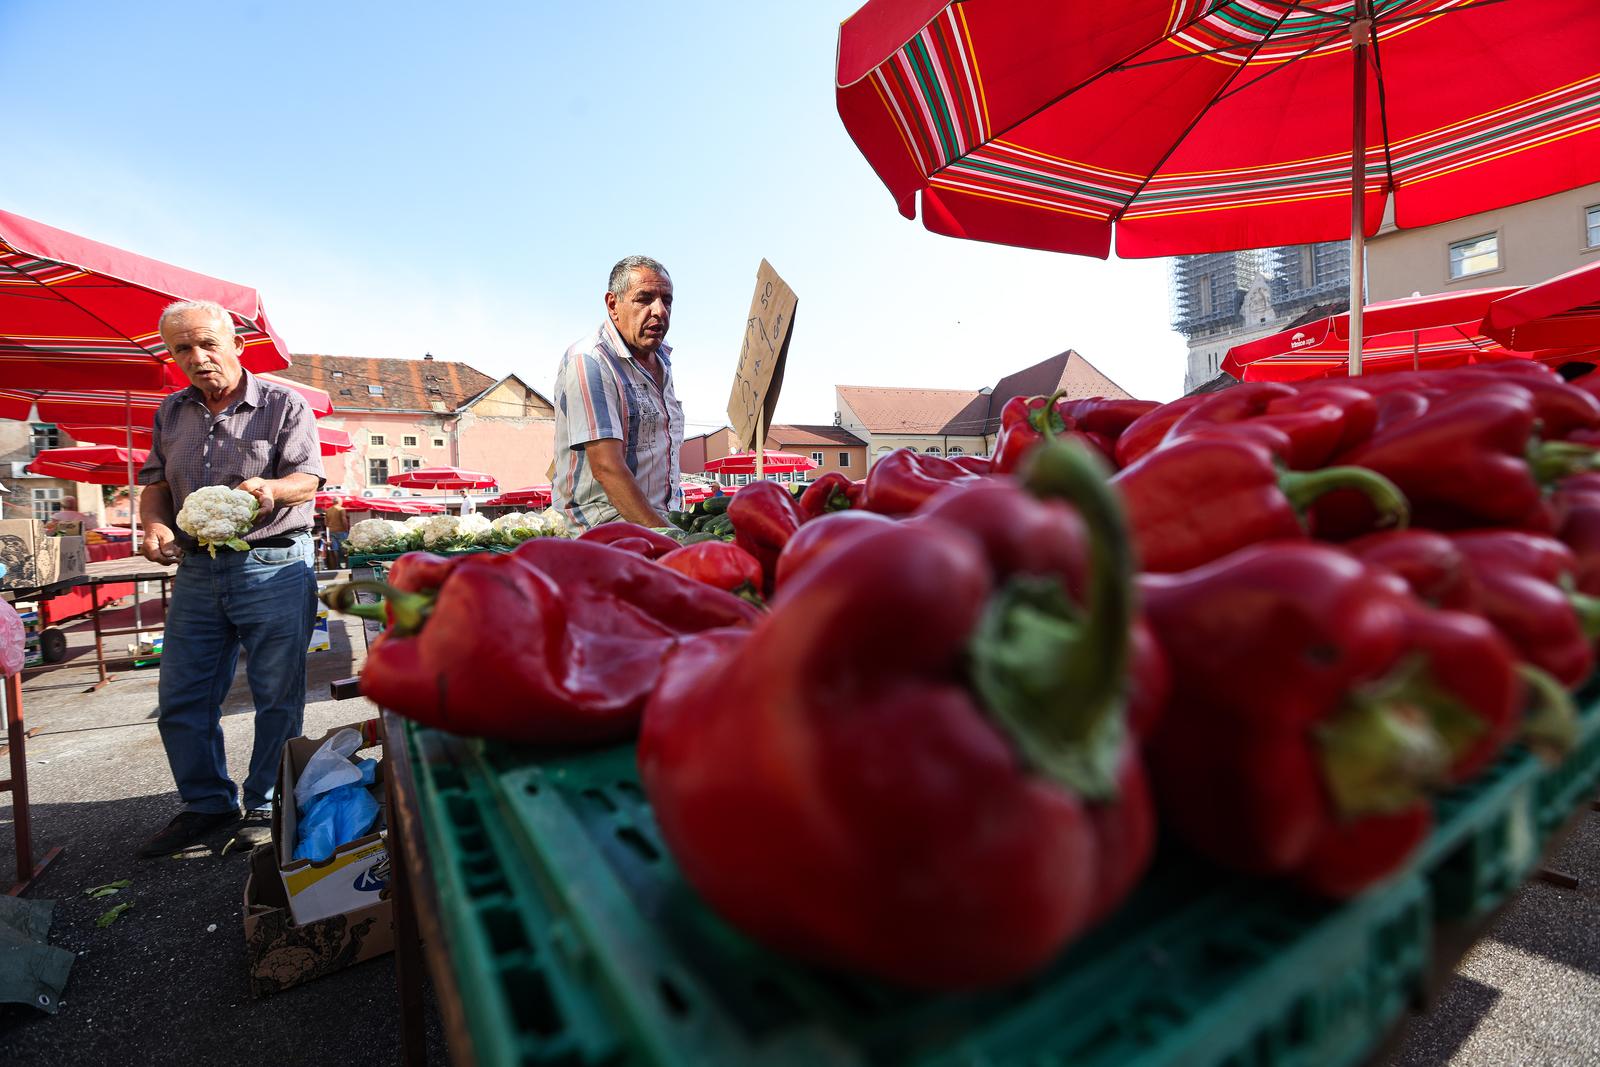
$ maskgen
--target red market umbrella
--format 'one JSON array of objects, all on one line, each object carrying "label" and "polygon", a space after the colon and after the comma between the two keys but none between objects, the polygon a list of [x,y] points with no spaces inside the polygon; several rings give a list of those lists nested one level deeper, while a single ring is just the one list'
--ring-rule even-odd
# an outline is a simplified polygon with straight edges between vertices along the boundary
[{"label": "red market umbrella", "polygon": [[392,476],[386,481],[388,485],[406,488],[450,490],[461,490],[494,488],[497,484],[494,478],[487,474],[445,466],[441,467],[418,468]]},{"label": "red market umbrella", "polygon": [[684,482],[681,486],[685,507],[704,501],[711,497],[714,491],[708,487]]},{"label": "red market umbrella", "polygon": [[[187,384],[181,380],[161,390],[52,389],[16,388],[0,388],[0,418],[24,420],[37,416],[39,421],[62,424],[105,426],[128,426],[151,427],[156,410],[164,398]],[[320,418],[332,413],[331,398],[324,390],[263,373],[262,378],[293,389],[307,400],[315,416]]]},{"label": "red market umbrella", "polygon": [[553,500],[552,487],[548,485],[536,485],[508,491],[485,501],[479,506],[490,507],[522,507],[526,508],[550,506]]},{"label": "red market umbrella", "polygon": [[[1496,299],[1517,290],[1509,288],[1458,291],[1430,296],[1419,296],[1369,305],[1364,309],[1363,361],[1385,370],[1446,367],[1532,356],[1513,352],[1481,332],[1481,318]],[[1348,374],[1352,316],[1343,312],[1230,348],[1220,369],[1244,381],[1289,381]],[[1542,358],[1554,358],[1564,353],[1537,353]]]},{"label": "red market umbrella", "polygon": [[111,389],[160,390],[167,384],[165,367],[172,362],[156,329],[161,310],[175,300],[213,300],[228,310],[245,345],[242,363],[253,371],[272,371],[289,365],[289,352],[267,319],[256,290],[196,273],[91,240],[0,210],[0,356],[0,381],[9,387],[44,389]]},{"label": "red market umbrella", "polygon": [[1518,290],[1493,302],[1489,307],[1483,323],[1484,332],[1516,350],[1597,345],[1600,341],[1600,261],[1558,276],[1545,282]]},{"label": "red market umbrella", "polygon": [[148,454],[145,450],[136,449],[132,451],[122,447],[103,445],[90,445],[42,450],[25,468],[32,474],[100,485],[127,485],[130,465],[135,468],[143,464]]},{"label": "red market umbrella", "polygon": [[347,431],[318,426],[318,431],[320,454],[324,456],[339,454],[353,450],[354,445]]},{"label": "red market umbrella", "polygon": [[1359,372],[1363,239],[1376,231],[1389,204],[1396,227],[1424,226],[1545,196],[1600,179],[1600,5],[1590,0],[1131,0],[1113,5],[1093,0],[871,0],[841,26],[835,91],[845,128],[907,216],[944,235],[1100,257],[1146,257],[1351,239],[1353,332]]},{"label": "red market umbrella", "polygon": [[[764,473],[778,473],[813,470],[818,466],[813,460],[800,454],[775,451],[766,451],[763,456]],[[736,453],[723,457],[709,460],[704,463],[704,470],[711,473],[728,474],[754,474],[756,469],[756,457],[753,453]]]},{"label": "red market umbrella", "polygon": [[357,510],[358,505],[365,505],[366,501],[359,498],[333,493],[317,493],[314,497],[314,509],[319,510],[324,510],[336,503],[347,510]]}]

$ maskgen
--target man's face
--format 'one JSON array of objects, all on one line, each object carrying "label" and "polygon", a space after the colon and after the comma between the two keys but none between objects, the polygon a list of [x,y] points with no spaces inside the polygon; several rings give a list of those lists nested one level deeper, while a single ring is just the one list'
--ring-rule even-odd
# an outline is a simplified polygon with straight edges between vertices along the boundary
[{"label": "man's face", "polygon": [[663,342],[669,326],[673,297],[672,281],[665,276],[644,268],[634,268],[631,272],[631,287],[621,299],[608,291],[605,296],[608,312],[624,343],[637,354],[654,354]]},{"label": "man's face", "polygon": [[244,345],[243,339],[234,334],[230,324],[219,323],[212,315],[202,311],[189,311],[173,317],[165,325],[161,332],[163,341],[179,367],[195,387],[209,396],[216,396],[233,389],[240,380],[242,371],[240,360]]}]

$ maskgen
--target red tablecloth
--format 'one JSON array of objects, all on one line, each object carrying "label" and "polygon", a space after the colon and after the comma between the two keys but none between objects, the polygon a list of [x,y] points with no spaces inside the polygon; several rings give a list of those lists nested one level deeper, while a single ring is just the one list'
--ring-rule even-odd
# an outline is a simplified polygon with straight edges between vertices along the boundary
[{"label": "red tablecloth", "polygon": [[[51,625],[70,619],[89,614],[93,609],[92,591],[87,586],[73,588],[39,605],[41,623]],[[127,539],[86,545],[86,555],[89,562],[127,557],[129,552]],[[121,597],[134,595],[133,583],[103,584],[98,590],[98,600],[102,605]]]}]

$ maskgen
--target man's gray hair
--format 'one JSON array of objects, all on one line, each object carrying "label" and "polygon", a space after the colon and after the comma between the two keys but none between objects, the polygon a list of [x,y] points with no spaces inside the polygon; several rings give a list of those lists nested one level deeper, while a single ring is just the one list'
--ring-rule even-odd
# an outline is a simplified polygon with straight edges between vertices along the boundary
[{"label": "man's gray hair", "polygon": [[162,332],[169,321],[181,315],[189,313],[205,313],[224,326],[228,336],[233,336],[235,332],[233,318],[230,312],[217,302],[204,300],[180,300],[170,304],[163,309],[158,322],[158,332]]},{"label": "man's gray hair", "polygon": [[632,272],[637,269],[648,270],[670,279],[670,274],[660,262],[650,257],[639,255],[630,255],[619,261],[611,270],[608,286],[608,291],[620,299],[625,296],[632,287]]}]

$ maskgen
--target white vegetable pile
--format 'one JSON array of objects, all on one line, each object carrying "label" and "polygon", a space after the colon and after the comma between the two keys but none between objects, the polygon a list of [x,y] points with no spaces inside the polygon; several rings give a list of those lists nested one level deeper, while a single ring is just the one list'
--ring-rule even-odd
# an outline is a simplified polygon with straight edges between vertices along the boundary
[{"label": "white vegetable pile", "polygon": [[249,545],[241,539],[254,524],[259,508],[256,496],[244,491],[218,485],[200,488],[188,495],[176,518],[179,528],[194,537],[214,558],[219,545],[242,551],[249,551]]}]

